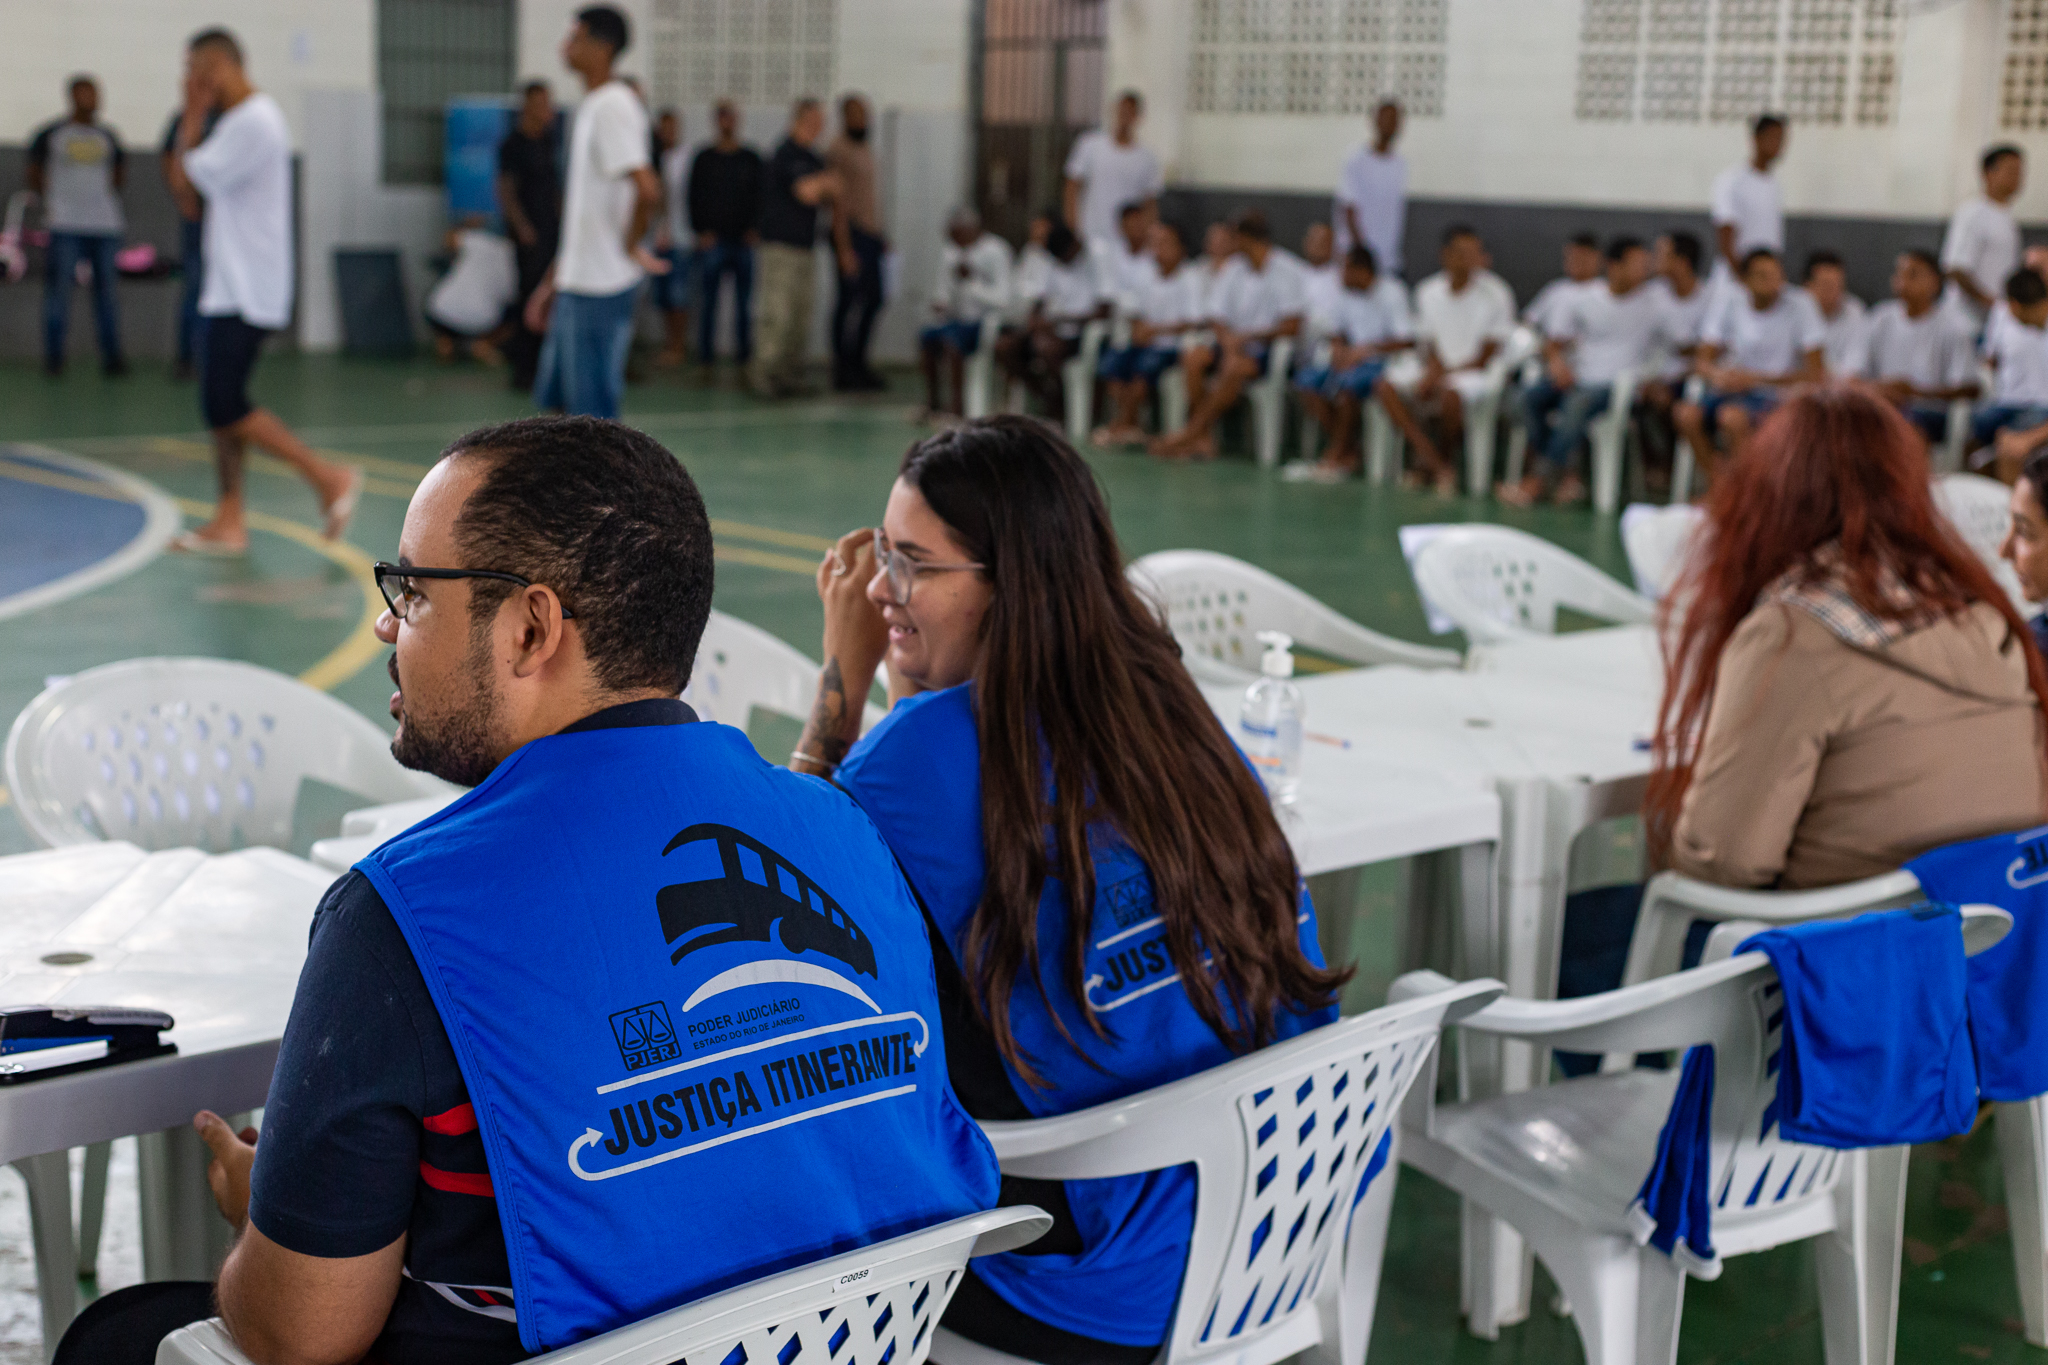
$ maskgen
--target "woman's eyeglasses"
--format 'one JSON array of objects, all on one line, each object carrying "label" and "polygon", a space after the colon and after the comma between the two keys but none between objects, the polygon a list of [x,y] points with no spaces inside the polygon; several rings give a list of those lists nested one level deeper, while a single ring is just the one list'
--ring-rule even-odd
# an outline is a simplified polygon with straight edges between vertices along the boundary
[{"label": "woman's eyeglasses", "polygon": [[[481,578],[510,582],[521,587],[533,587],[532,580],[507,572],[484,570],[422,568],[379,561],[373,565],[373,576],[388,608],[395,619],[405,622],[409,610],[421,597],[412,580],[445,580]],[[575,615],[564,603],[562,607],[562,619],[575,619]]]},{"label": "woman's eyeglasses", "polygon": [[878,565],[887,582],[890,601],[899,606],[909,606],[917,576],[928,573],[985,570],[986,566],[978,562],[934,563],[911,560],[891,545],[879,529],[874,535],[874,549]]}]

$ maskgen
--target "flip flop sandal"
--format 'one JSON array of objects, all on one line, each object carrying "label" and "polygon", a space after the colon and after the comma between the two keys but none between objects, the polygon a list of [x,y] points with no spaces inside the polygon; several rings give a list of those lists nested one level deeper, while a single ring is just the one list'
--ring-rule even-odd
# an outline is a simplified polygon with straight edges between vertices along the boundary
[{"label": "flip flop sandal", "polygon": [[324,520],[323,538],[332,541],[340,539],[347,529],[356,510],[365,482],[364,470],[350,466],[348,483],[343,492],[322,508]]},{"label": "flip flop sandal", "polygon": [[195,532],[187,531],[174,536],[166,547],[173,552],[211,558],[239,558],[246,555],[249,547],[246,541],[238,544],[200,536]]}]

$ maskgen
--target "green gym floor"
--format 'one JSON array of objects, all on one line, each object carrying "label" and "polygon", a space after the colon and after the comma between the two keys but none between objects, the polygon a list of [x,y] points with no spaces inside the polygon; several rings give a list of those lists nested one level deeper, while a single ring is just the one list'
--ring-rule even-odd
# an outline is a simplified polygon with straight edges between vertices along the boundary
[{"label": "green gym floor", "polygon": [[[384,652],[371,637],[370,559],[393,557],[408,495],[439,448],[466,428],[531,412],[496,369],[280,355],[258,368],[255,394],[316,446],[366,467],[369,487],[346,544],[319,551],[313,497],[286,469],[258,458],[247,481],[255,525],[253,552],[240,562],[161,557],[128,578],[0,624],[0,728],[42,688],[44,678],[140,655],[206,655],[243,659],[308,678],[387,726]],[[704,489],[719,549],[716,605],[816,655],[821,620],[810,574],[829,538],[878,519],[899,457],[918,433],[908,420],[919,386],[901,373],[892,392],[851,401],[828,397],[769,408],[724,383],[708,386],[662,372],[627,392],[626,418],[672,448]],[[1626,579],[1616,522],[1584,511],[1518,511],[1390,489],[1285,484],[1238,454],[1206,466],[1166,466],[1137,453],[1091,453],[1129,557],[1176,546],[1219,550],[1264,566],[1367,625],[1415,641],[1430,639],[1396,540],[1402,523],[1494,518],[1546,536]],[[1996,1151],[1987,1124],[1968,1137],[1914,1152],[1897,1358],[1902,1362],[2048,1360],[2022,1340]],[[0,366],[0,441],[45,445],[115,465],[158,484],[192,512],[213,499],[212,471],[192,389],[150,369],[110,382],[81,366],[54,382],[27,365]],[[1457,1202],[1423,1176],[1406,1170],[1399,1186],[1371,1358],[1380,1362],[1570,1362],[1583,1358],[1573,1326],[1548,1308],[1555,1292],[1539,1271],[1535,1312],[1492,1344],[1465,1335],[1457,1314]],[[1801,1246],[1731,1260],[1719,1280],[1689,1284],[1679,1357],[1682,1362],[1820,1362],[1822,1345],[1812,1253]],[[1352,907],[1323,907],[1334,956],[1353,955],[1362,969],[1346,1007],[1374,1003],[1402,959],[1402,869],[1368,869]],[[0,788],[0,854],[33,847]],[[0,1265],[25,1253],[26,1220],[0,1213]],[[15,1275],[0,1293],[17,1298]]]}]

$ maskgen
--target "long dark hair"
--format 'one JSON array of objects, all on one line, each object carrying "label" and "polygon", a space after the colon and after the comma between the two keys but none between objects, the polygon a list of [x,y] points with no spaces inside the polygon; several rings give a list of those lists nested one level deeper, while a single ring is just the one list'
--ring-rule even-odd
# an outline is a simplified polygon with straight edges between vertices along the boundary
[{"label": "long dark hair", "polygon": [[[1352,972],[1313,966],[1298,938],[1299,873],[1264,792],[1187,673],[1172,635],[1128,583],[1107,508],[1091,470],[1067,443],[1038,420],[1004,415],[965,424],[915,444],[900,469],[993,583],[975,680],[986,876],[962,966],[973,999],[1003,1057],[1033,1086],[1045,1085],[1010,1029],[1009,1007],[1019,971],[1027,966],[1040,995],[1038,904],[1048,876],[1060,878],[1067,904],[1064,987],[1098,1037],[1111,1035],[1085,994],[1083,977],[1096,889],[1088,828],[1099,822],[1113,828],[1145,864],[1173,963],[1197,1014],[1233,1052],[1250,1051],[1275,1039],[1277,1010],[1323,1008]],[[1054,1009],[1054,1023],[1078,1047]]]},{"label": "long dark hair", "polygon": [[[1878,617],[1896,619],[1925,612],[1948,615],[1981,601],[1998,610],[2025,656],[2031,690],[2048,716],[2048,676],[2017,609],[1933,502],[1923,444],[1895,407],[1862,385],[1838,382],[1797,390],[1755,433],[1745,450],[1718,478],[1707,506],[1708,533],[1665,600],[1664,643],[1665,682],[1644,805],[1646,830],[1654,861],[1665,861],[1714,695],[1719,661],[1729,639],[1765,589],[1789,569],[1811,565],[1816,550],[1838,541],[1848,588],[1859,605]],[[1888,573],[1904,586],[1911,600],[1903,605],[1889,600],[1879,583]]]}]

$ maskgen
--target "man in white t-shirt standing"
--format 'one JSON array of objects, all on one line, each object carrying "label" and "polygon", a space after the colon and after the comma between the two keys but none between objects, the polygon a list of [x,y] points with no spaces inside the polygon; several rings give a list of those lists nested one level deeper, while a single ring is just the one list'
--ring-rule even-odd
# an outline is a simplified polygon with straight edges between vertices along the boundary
[{"label": "man in white t-shirt standing", "polygon": [[1143,112],[1142,97],[1134,90],[1126,90],[1115,101],[1111,130],[1093,129],[1081,134],[1075,141],[1064,166],[1063,211],[1068,224],[1086,247],[1119,234],[1119,216],[1126,206],[1137,203],[1152,211],[1164,186],[1163,171],[1156,155],[1136,142],[1136,131]]},{"label": "man in white t-shirt standing", "polygon": [[619,9],[595,4],[578,11],[561,51],[565,63],[581,77],[588,92],[575,113],[569,136],[569,163],[560,246],[553,267],[527,304],[527,325],[544,336],[534,396],[539,408],[616,420],[619,414],[636,302],[644,278],[668,274],[670,265],[650,251],[643,240],[663,203],[662,185],[650,163],[651,135],[646,109],[629,85],[613,76],[613,63],[629,42],[628,23]]},{"label": "man in white t-shirt standing", "polygon": [[1713,273],[1717,282],[1740,276],[1739,264],[1754,250],[1765,249],[1782,258],[1784,248],[1784,214],[1782,190],[1771,169],[1784,153],[1787,126],[1781,115],[1763,114],[1753,122],[1751,158],[1721,172],[1712,183],[1710,200],[1711,218],[1714,228],[1716,261]]},{"label": "man in white t-shirt standing", "polygon": [[1343,164],[1334,202],[1335,257],[1342,259],[1354,244],[1370,246],[1384,279],[1399,280],[1403,277],[1402,245],[1405,226],[1407,173],[1406,161],[1392,149],[1402,127],[1403,115],[1398,101],[1384,99],[1374,111],[1374,141],[1358,146]]},{"label": "man in white t-shirt standing", "polygon": [[237,557],[249,548],[242,483],[245,450],[251,442],[292,466],[313,488],[322,505],[324,537],[337,540],[346,530],[362,489],[362,470],[320,459],[272,413],[251,403],[247,382],[265,337],[290,322],[294,289],[291,144],[289,128],[276,101],[252,87],[244,68],[241,48],[231,33],[219,28],[202,31],[188,45],[185,104],[169,163],[170,186],[178,197],[196,194],[204,197],[203,252],[206,268],[198,309],[203,321],[200,364],[202,409],[215,445],[220,497],[210,521],[173,539],[172,548],[189,553]]},{"label": "man in white t-shirt standing", "polygon": [[1941,267],[1949,283],[1949,297],[1980,325],[2003,293],[2005,282],[2021,262],[2022,236],[2011,207],[2024,183],[2024,157],[2019,147],[2005,143],[1985,151],[1981,161],[1983,192],[1961,203],[1950,220],[1941,248]]}]

